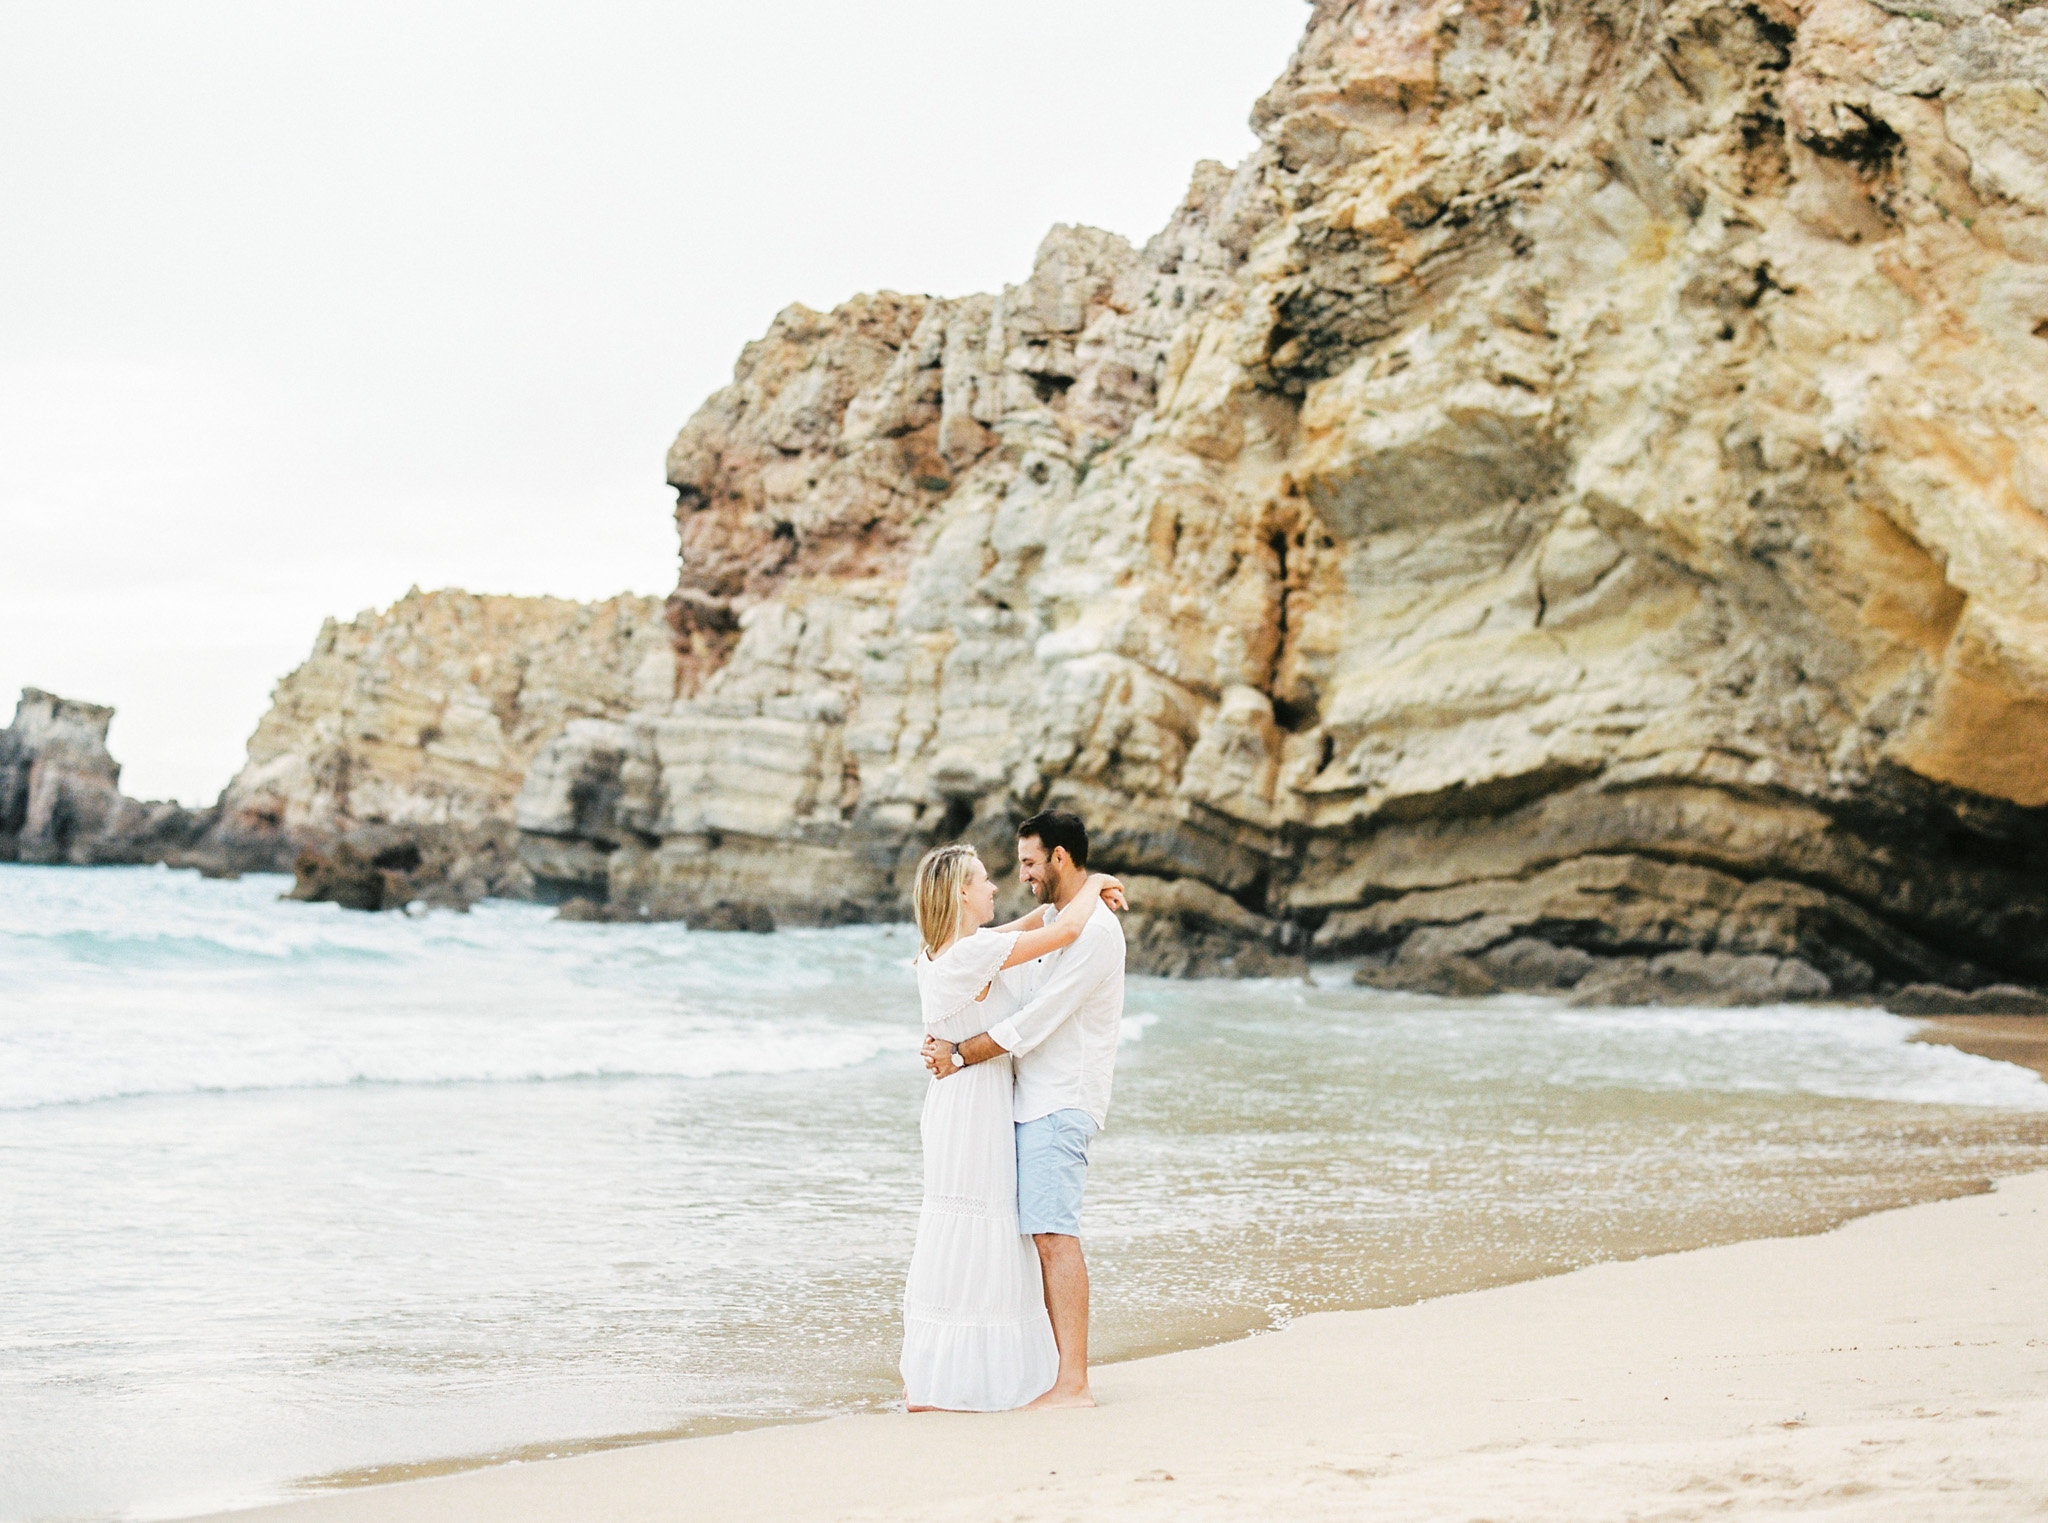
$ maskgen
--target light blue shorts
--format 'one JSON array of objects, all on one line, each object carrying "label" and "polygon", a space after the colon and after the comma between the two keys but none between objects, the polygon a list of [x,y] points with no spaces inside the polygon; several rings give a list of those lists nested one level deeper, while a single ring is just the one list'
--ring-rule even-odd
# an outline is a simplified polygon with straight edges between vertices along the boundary
[{"label": "light blue shorts", "polygon": [[1078,1236],[1090,1142],[1100,1128],[1086,1112],[1078,1109],[1064,1109],[1016,1126],[1020,1230],[1027,1235],[1051,1233]]}]

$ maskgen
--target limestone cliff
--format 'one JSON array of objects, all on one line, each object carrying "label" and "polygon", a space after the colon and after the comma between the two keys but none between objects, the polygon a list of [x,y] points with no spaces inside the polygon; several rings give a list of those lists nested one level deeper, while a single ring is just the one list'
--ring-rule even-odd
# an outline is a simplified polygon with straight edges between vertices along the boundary
[{"label": "limestone cliff", "polygon": [[[387,609],[324,624],[306,661],[281,681],[249,744],[247,762],[223,793],[208,849],[240,864],[290,865],[308,851],[300,893],[374,908],[426,889],[457,903],[487,892],[528,893],[533,881],[513,852],[512,805],[536,751],[568,724],[664,703],[674,694],[675,662],[659,599],[623,595],[592,605],[560,599],[414,591]],[[336,841],[350,846],[337,863],[326,858]]]},{"label": "limestone cliff", "polygon": [[187,809],[170,802],[141,802],[120,791],[120,767],[106,746],[114,708],[65,699],[32,687],[22,691],[12,723],[0,733],[0,861],[74,865],[180,861],[213,821],[213,811]]},{"label": "limestone cliff", "polygon": [[1200,165],[1182,211],[1141,250],[1091,229],[1055,228],[1024,285],[958,301],[886,294],[781,315],[671,449],[683,572],[670,604],[683,696],[551,750],[521,810],[535,840],[599,847],[614,903],[668,912],[723,899],[814,920],[902,913],[904,867],[928,842],[965,832],[998,843],[1022,811],[1064,802],[1097,824],[1106,863],[1175,884],[1172,915],[1213,947],[1367,954],[1375,978],[1441,987],[1578,987],[1583,998],[1850,993],[1910,980],[2048,979],[2048,8],[1966,1],[1318,0],[1296,58],[1252,116],[1264,146],[1236,170]]}]

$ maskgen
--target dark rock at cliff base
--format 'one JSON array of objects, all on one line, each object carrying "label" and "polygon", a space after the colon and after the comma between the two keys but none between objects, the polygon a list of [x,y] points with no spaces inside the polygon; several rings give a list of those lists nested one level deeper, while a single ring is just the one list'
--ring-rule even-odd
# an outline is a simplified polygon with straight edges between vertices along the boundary
[{"label": "dark rock at cliff base", "polygon": [[1475,997],[1503,991],[1561,992],[1575,986],[1601,964],[1603,960],[1576,947],[1559,946],[1537,937],[1515,934],[1516,922],[1500,916],[1485,916],[1454,925],[1425,927],[1410,934],[1393,955],[1373,958],[1355,972],[1354,982],[1375,987],[1459,997]]},{"label": "dark rock at cliff base", "polygon": [[1914,1016],[1969,1015],[2048,1016],[2048,994],[2010,984],[1994,985],[1970,991],[1931,984],[1912,984],[1884,997],[1883,1006],[1892,1013]]},{"label": "dark rock at cliff base", "polygon": [[[1471,999],[1504,992],[1566,993],[1572,1004],[1585,1006],[1778,1004],[1827,998],[1832,991],[1827,977],[1802,961],[1759,954],[1683,951],[1651,956],[1600,957],[1533,938],[1516,938],[1476,953],[1458,946],[1458,936],[1414,936],[1395,955],[1370,958],[1355,970],[1354,982],[1370,987]],[[1464,940],[1480,940],[1483,933],[1473,929]]]},{"label": "dark rock at cliff base", "polygon": [[1388,990],[1423,993],[1453,998],[1477,998],[1502,992],[1504,986],[1479,960],[1459,954],[1449,954],[1432,959],[1413,959],[1397,964],[1366,963],[1354,971],[1354,983]]},{"label": "dark rock at cliff base", "polygon": [[697,931],[771,933],[777,928],[771,910],[760,904],[723,901],[691,912],[686,919],[687,928]]},{"label": "dark rock at cliff base", "polygon": [[1155,917],[1134,914],[1126,919],[1126,965],[1128,973],[1177,978],[1251,978],[1304,977],[1308,972],[1307,960],[1210,931],[1190,931]]},{"label": "dark rock at cliff base", "polygon": [[1506,989],[1522,991],[1558,991],[1574,987],[1598,966],[1600,960],[1578,948],[1557,946],[1535,937],[1517,937],[1489,949],[1480,960],[1482,967]]},{"label": "dark rock at cliff base", "polygon": [[1570,992],[1570,1003],[1581,1005],[1761,1005],[1821,999],[1832,993],[1828,979],[1814,968],[1796,959],[1754,954],[1683,951],[1647,958],[1617,958],[1588,973]]},{"label": "dark rock at cliff base", "polygon": [[306,902],[332,902],[344,908],[372,912],[402,905],[406,899],[403,875],[393,874],[399,881],[395,886],[373,860],[346,843],[339,843],[326,853],[309,850],[300,854],[294,865],[296,881],[288,897]]},{"label": "dark rock at cliff base", "polygon": [[519,863],[532,875],[537,896],[543,899],[560,898],[565,902],[579,899],[601,906],[608,900],[608,850],[587,841],[563,839],[521,833],[517,848]]},{"label": "dark rock at cliff base", "polygon": [[1252,912],[1198,878],[1164,879],[1131,873],[1123,876],[1131,908],[1123,917],[1128,972],[1173,977],[1305,977],[1308,963],[1288,943],[1290,928]]},{"label": "dark rock at cliff base", "polygon": [[351,909],[371,911],[417,907],[462,910],[484,897],[531,897],[532,881],[519,863],[510,826],[425,826],[380,824],[363,826],[328,841],[301,847],[292,864],[297,881],[286,897],[311,902],[333,902]]}]

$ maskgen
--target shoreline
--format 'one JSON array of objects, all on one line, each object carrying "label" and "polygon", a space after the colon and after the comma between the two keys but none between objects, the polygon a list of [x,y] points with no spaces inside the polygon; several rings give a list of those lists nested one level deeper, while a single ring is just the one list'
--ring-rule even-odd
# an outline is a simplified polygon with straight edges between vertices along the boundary
[{"label": "shoreline", "polygon": [[[808,1428],[823,1423],[883,1416],[871,1402],[851,1410],[775,1417],[702,1416],[670,1428],[572,1438],[517,1441],[489,1451],[357,1467],[306,1476],[294,1482],[295,1494],[285,1501],[250,1502],[223,1512],[187,1516],[206,1518],[244,1517],[335,1496],[377,1493],[423,1480],[445,1480],[497,1469],[567,1461],[614,1451],[701,1442],[751,1431]],[[1915,1029],[1908,1041],[1951,1046],[1973,1055],[2026,1067],[2048,1079],[2048,1020],[2015,1016],[1931,1016],[1912,1018]],[[1652,1249],[1640,1257],[1661,1257],[1711,1251],[1750,1242],[1787,1240],[1831,1233],[1867,1216],[1910,1210],[1970,1195],[1951,1194],[1867,1207],[1857,1214],[1817,1226],[1765,1231],[1765,1236],[1734,1238],[1691,1246]],[[1215,1340],[1183,1341],[1166,1338],[1145,1349],[1123,1352],[1095,1365],[1096,1371],[1206,1350],[1269,1336],[1280,1329],[1260,1325]],[[1534,1274],[1526,1279],[1435,1292],[1393,1308],[1373,1307],[1339,1308],[1305,1315],[1354,1315],[1488,1292],[1639,1259],[1623,1258]],[[1969,1194],[1994,1187],[1987,1179]]]},{"label": "shoreline", "polygon": [[1097,1412],[966,1416],[857,1415],[608,1450],[317,1495],[210,1517],[251,1523],[830,1518],[962,1520],[1002,1513],[1023,1523],[1088,1513],[1118,1518],[1350,1517],[1369,1504],[1377,1517],[1623,1518],[1656,1501],[1659,1517],[1725,1516],[1732,1508],[1827,1508],[1860,1518],[2021,1517],[2048,1506],[2048,1170],[1998,1181],[1983,1193],[1864,1215],[1821,1234],[1759,1239],[1620,1262],[1390,1308],[1310,1314],[1274,1333],[1097,1368]]},{"label": "shoreline", "polygon": [[1948,1045],[1973,1055],[2030,1069],[2048,1079],[2048,1016],[1947,1015],[1918,1018],[1922,1025],[1910,1039],[1915,1042]]}]

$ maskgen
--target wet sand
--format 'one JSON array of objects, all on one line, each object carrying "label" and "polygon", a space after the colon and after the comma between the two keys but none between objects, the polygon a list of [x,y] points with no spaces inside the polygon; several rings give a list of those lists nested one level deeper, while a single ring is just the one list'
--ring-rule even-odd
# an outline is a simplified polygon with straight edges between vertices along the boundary
[{"label": "wet sand", "polygon": [[863,1416],[622,1450],[335,1494],[237,1515],[248,1523],[538,1523],[542,1520],[811,1519],[1244,1519],[1683,1519],[1810,1511],[1844,1519],[2019,1518],[2048,1511],[2048,1171],[2005,1181],[1989,1193],[1868,1216],[1821,1235],[1749,1242],[1628,1262],[1402,1307],[1307,1316],[1271,1336],[1101,1368],[1098,1411],[987,1417]]},{"label": "wet sand", "polygon": [[1974,1055],[2026,1067],[2048,1077],[2048,1016],[1979,1016],[1957,1015],[1924,1018],[1923,1026],[1911,1040],[1949,1045]]}]

